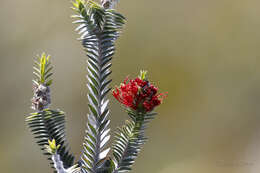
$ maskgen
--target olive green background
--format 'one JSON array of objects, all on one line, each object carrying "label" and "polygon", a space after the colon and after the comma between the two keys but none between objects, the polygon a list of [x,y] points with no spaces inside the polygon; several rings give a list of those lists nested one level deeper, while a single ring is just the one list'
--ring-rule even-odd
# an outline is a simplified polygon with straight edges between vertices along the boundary
[{"label": "olive green background", "polygon": [[[141,68],[148,70],[150,80],[159,87],[161,92],[168,91],[168,96],[162,105],[155,110],[160,114],[151,124],[146,134],[150,137],[133,168],[133,173],[258,173],[260,168],[260,67],[260,18],[260,0],[122,0],[118,6],[118,11],[125,15],[128,20],[122,35],[117,42],[117,51],[114,57],[112,71],[113,85],[118,85],[128,75],[135,78]],[[52,108],[59,108],[67,113],[67,134],[72,150],[76,155],[78,160],[81,151],[87,111],[85,55],[80,44],[76,39],[78,35],[73,31],[75,26],[71,24],[70,0],[1,0],[0,13],[0,160],[0,172],[15,173],[47,173],[51,171],[45,157],[41,154],[24,122],[25,116],[31,112],[30,105],[30,100],[32,93],[31,81],[32,77],[32,58],[44,51],[52,56],[54,67],[54,83],[52,87]],[[127,118],[122,108],[111,96],[111,126],[113,130]]]}]

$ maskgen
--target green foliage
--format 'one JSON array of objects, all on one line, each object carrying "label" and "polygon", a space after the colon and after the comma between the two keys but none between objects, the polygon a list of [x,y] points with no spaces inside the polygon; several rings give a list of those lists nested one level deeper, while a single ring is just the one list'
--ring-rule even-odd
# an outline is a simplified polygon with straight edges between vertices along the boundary
[{"label": "green foliage", "polygon": [[[109,125],[110,121],[108,117],[109,113],[107,95],[111,89],[110,84],[112,80],[109,77],[111,73],[111,61],[115,51],[115,42],[118,37],[125,22],[125,18],[120,14],[111,9],[107,9],[96,3],[90,0],[74,0],[72,9],[77,13],[71,17],[76,20],[72,23],[79,24],[75,30],[80,34],[79,40],[81,41],[88,58],[87,76],[88,82],[87,86],[89,91],[88,95],[89,109],[86,134],[84,139],[83,150],[79,163],[73,166],[74,157],[69,151],[65,133],[65,116],[63,112],[49,109],[50,101],[50,86],[52,82],[50,78],[52,75],[52,67],[50,61],[50,56],[43,54],[36,59],[34,69],[35,80],[33,80],[34,86],[34,96],[32,100],[33,105],[32,108],[37,111],[26,118],[26,121],[37,142],[44,154],[48,156],[48,160],[52,163],[51,155],[55,156],[60,159],[59,163],[66,168],[66,172],[95,173],[112,173],[125,172],[130,170],[143,145],[147,139],[143,133],[149,121],[155,117],[156,113],[143,113],[136,111],[128,111],[131,121],[126,121],[125,125],[117,131],[112,149],[112,157],[106,157],[110,149],[107,144],[110,138],[109,131],[110,133]],[[142,71],[139,77],[143,80],[146,79],[146,71]],[[54,158],[55,166],[58,171],[58,167]]]},{"label": "green foliage", "polygon": [[53,80],[49,78],[51,77],[53,73],[51,71],[53,67],[52,67],[50,62],[50,58],[49,54],[48,56],[44,53],[41,54],[43,55],[37,57],[34,62],[34,68],[33,66],[34,71],[33,73],[37,79],[33,80],[34,84],[38,85],[43,84],[45,84],[47,86],[51,85],[52,81]]},{"label": "green foliage", "polygon": [[110,121],[108,118],[109,111],[107,107],[108,103],[106,96],[111,89],[108,85],[112,82],[108,78],[111,73],[110,69],[112,56],[114,55],[115,48],[114,43],[119,35],[121,29],[125,22],[125,18],[113,10],[105,9],[103,7],[92,1],[85,2],[84,0],[76,0],[73,4],[73,8],[77,15],[72,16],[76,20],[73,22],[79,25],[76,29],[80,35],[80,39],[88,57],[88,86],[89,92],[88,96],[89,104],[89,111],[86,135],[84,143],[84,148],[81,160],[82,172],[104,172],[104,167],[109,161],[105,158],[110,148],[106,148],[106,144],[110,137],[109,133],[110,129],[108,127]]},{"label": "green foliage", "polygon": [[149,121],[155,117],[156,113],[149,113],[144,115],[137,112],[129,112],[129,116],[130,116],[132,120],[130,121],[126,121],[125,125],[121,128],[118,128],[118,129],[115,135],[115,141],[113,147],[113,161],[115,166],[114,173],[130,171],[133,164],[141,149],[143,144],[145,143],[147,139],[144,134],[144,131]]},{"label": "green foliage", "polygon": [[68,145],[66,141],[65,130],[65,117],[64,112],[60,111],[50,110],[46,109],[46,110],[40,112],[32,113],[26,119],[27,124],[35,138],[37,143],[43,151],[43,154],[48,156],[48,160],[50,160],[52,166],[52,164],[53,164],[51,160],[51,155],[50,153],[46,151],[46,147],[44,146],[49,145],[49,144],[48,140],[51,139],[55,140],[58,146],[57,152],[60,156],[65,168],[72,166],[74,160],[74,156],[73,155],[69,153]]}]

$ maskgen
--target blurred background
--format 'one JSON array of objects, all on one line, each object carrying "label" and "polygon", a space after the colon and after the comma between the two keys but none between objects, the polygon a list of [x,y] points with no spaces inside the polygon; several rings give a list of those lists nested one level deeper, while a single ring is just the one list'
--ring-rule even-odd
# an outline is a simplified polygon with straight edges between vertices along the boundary
[{"label": "blurred background", "polygon": [[[156,111],[160,113],[152,123],[146,133],[150,137],[133,168],[133,172],[140,173],[258,173],[260,168],[260,51],[260,0],[165,0],[161,1],[151,0],[121,0],[118,6],[118,11],[125,15],[128,21],[123,33],[117,42],[117,51],[114,57],[112,71],[113,85],[117,85],[128,75],[135,77],[141,68],[148,70],[150,80],[159,87],[161,92],[168,91],[168,96],[160,107]],[[0,110],[0,172],[43,173],[52,172],[45,157],[40,152],[25,124],[25,116],[31,112],[30,105],[30,100],[32,93],[31,81],[32,77],[32,58],[44,51],[52,56],[52,61],[55,67],[54,82],[52,86],[52,108],[59,108],[67,113],[67,135],[72,149],[78,160],[81,151],[87,111],[85,56],[80,43],[75,39],[79,36],[73,31],[75,27],[71,22],[70,0],[60,0],[1,0],[0,21]],[[111,128],[121,125],[127,117],[116,101],[111,96]]]}]

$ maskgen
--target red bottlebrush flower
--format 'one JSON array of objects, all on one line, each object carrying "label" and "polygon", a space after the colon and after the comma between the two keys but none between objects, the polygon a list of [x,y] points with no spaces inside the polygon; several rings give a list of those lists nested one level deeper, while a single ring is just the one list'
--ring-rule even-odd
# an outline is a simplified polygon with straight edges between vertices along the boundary
[{"label": "red bottlebrush flower", "polygon": [[160,105],[165,95],[161,93],[158,94],[158,88],[157,88],[153,85],[149,83],[149,81],[145,79],[145,73],[147,72],[141,72],[141,77],[137,77],[137,78],[133,80],[129,80],[127,77],[121,85],[113,90],[113,95],[117,100],[128,108],[139,111],[144,112],[149,112],[153,110],[156,106]]}]

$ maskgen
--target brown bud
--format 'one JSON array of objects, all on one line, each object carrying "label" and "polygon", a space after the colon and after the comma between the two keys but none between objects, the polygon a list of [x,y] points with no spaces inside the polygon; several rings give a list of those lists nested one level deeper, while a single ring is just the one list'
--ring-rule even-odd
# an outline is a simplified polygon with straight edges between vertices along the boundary
[{"label": "brown bud", "polygon": [[48,108],[51,103],[50,93],[50,89],[49,86],[43,85],[45,84],[41,84],[39,85],[34,85],[33,88],[33,92],[34,94],[32,100],[31,98],[32,104],[32,109],[36,111],[42,111],[44,109]]}]

